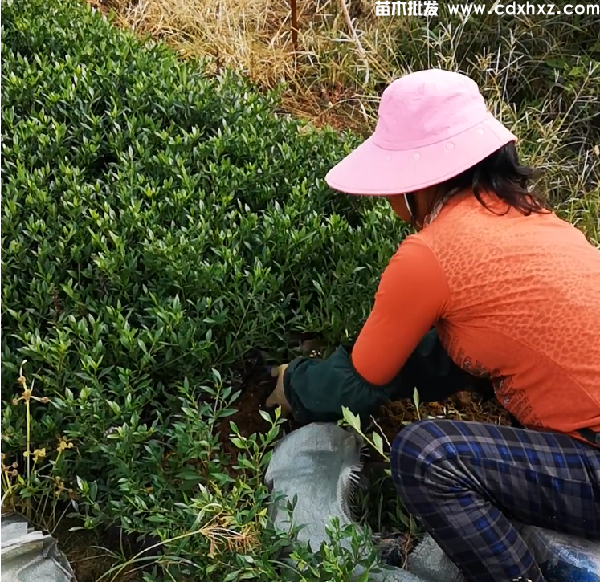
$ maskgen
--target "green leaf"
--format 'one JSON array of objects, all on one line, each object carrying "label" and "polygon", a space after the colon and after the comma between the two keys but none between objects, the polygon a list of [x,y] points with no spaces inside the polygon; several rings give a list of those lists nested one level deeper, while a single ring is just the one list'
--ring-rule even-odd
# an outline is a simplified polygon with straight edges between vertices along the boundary
[{"label": "green leaf", "polygon": [[415,406],[415,407],[418,411],[420,405],[418,389],[415,387],[413,391],[413,402]]},{"label": "green leaf", "polygon": [[267,411],[263,410],[259,410],[259,413],[260,415],[266,422],[271,423],[272,421],[271,417]]},{"label": "green leaf", "polygon": [[383,455],[384,454],[383,449],[383,441],[381,436],[377,433],[373,433],[372,436],[372,440],[375,447],[378,452]]},{"label": "green leaf", "polygon": [[342,408],[343,418],[350,426],[360,433],[361,431],[361,424],[359,416],[352,413],[348,408],[343,406]]},{"label": "green leaf", "polygon": [[190,468],[186,468],[176,474],[178,478],[186,480],[199,481],[201,478],[200,474],[196,471]]},{"label": "green leaf", "polygon": [[237,437],[230,438],[233,445],[240,449],[246,449],[247,445],[246,441],[242,439]]}]

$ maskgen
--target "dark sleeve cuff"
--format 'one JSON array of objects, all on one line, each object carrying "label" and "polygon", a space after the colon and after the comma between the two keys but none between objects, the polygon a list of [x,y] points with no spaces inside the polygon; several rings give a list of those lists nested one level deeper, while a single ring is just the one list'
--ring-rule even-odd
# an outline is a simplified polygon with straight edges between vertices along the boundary
[{"label": "dark sleeve cuff", "polygon": [[326,360],[302,357],[293,361],[286,370],[284,376],[284,393],[291,407],[294,419],[302,423],[321,421],[336,421],[342,418],[342,406],[346,407],[355,414],[363,416],[375,413],[381,405],[390,400],[399,387],[396,381],[384,386],[374,386],[364,380],[355,370],[350,359],[351,348],[341,346]]}]

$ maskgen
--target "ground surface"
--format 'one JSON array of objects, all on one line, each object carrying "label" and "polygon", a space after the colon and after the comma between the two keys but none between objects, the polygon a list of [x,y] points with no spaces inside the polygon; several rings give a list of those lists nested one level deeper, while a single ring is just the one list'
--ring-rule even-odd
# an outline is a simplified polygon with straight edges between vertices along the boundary
[{"label": "ground surface", "polygon": [[[476,394],[462,392],[441,403],[420,404],[418,412],[412,399],[405,399],[390,403],[381,409],[380,415],[376,420],[391,443],[405,423],[412,422],[420,418],[441,417],[459,420],[473,420],[503,424],[510,424],[509,414],[495,401],[484,401]],[[229,442],[229,421],[233,420],[238,426],[243,436],[266,430],[270,425],[256,412],[260,409],[265,409],[265,400],[274,388],[274,380],[264,371],[260,370],[251,376],[236,404],[239,412],[222,422],[221,431],[223,445],[227,451],[235,454],[235,449]],[[293,421],[288,421],[293,427]]]},{"label": "ground surface", "polygon": [[127,542],[116,535],[91,531],[69,531],[72,526],[80,525],[63,518],[53,535],[58,540],[60,549],[65,553],[75,574],[77,582],[142,582],[143,578],[140,572],[125,571],[119,574],[105,576],[117,563],[121,562],[116,556],[130,555],[134,553]]}]

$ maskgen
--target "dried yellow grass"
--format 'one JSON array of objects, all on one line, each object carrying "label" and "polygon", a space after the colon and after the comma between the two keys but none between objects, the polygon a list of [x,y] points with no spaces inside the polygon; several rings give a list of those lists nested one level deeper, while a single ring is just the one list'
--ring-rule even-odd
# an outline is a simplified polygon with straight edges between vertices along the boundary
[{"label": "dried yellow grass", "polygon": [[284,80],[290,88],[283,96],[282,105],[287,111],[309,119],[317,124],[328,123],[340,125],[335,116],[340,114],[345,120],[342,124],[356,128],[373,119],[363,104],[368,93],[360,89],[373,70],[378,78],[393,76],[379,56],[377,47],[394,28],[393,23],[379,20],[375,28],[369,15],[370,30],[368,34],[356,28],[356,20],[352,18],[356,12],[368,14],[373,9],[367,2],[348,5],[342,0],[297,2],[298,22],[296,46],[292,37],[292,3],[285,0],[110,0],[110,7],[115,9],[121,23],[140,34],[146,34],[165,41],[183,57],[199,57],[207,61],[209,71],[215,72],[227,68],[241,71],[262,87],[272,88]]}]

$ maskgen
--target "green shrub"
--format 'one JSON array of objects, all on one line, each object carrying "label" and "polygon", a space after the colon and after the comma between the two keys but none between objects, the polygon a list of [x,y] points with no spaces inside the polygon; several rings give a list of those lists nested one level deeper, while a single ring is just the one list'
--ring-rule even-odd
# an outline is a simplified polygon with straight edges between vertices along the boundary
[{"label": "green shrub", "polygon": [[[2,376],[4,453],[21,463],[23,451],[56,450],[61,436],[74,444],[57,459],[47,454],[61,487],[38,476],[22,492],[29,497],[76,490],[89,527],[109,522],[137,534],[154,534],[164,540],[198,528],[206,533],[170,542],[169,554],[184,557],[208,553],[213,541],[203,528],[214,522],[232,533],[228,557],[172,566],[198,579],[235,580],[239,570],[256,579],[274,580],[273,566],[257,566],[248,555],[275,555],[277,543],[258,550],[266,521],[261,476],[277,426],[266,436],[237,439],[239,474],[232,478],[223,466],[229,461],[220,449],[217,431],[235,399],[228,370],[256,345],[285,359],[285,332],[292,330],[319,332],[332,344],[355,332],[368,312],[381,270],[405,234],[388,209],[378,204],[333,194],[322,181],[328,167],[357,143],[352,136],[316,130],[277,114],[277,94],[260,94],[238,75],[207,78],[198,64],[180,62],[163,47],[117,31],[109,21],[78,2],[66,0],[30,0],[2,5],[2,142],[3,199],[2,212]],[[17,377],[22,359],[26,378],[35,381],[33,396],[50,398],[47,404],[32,402],[32,430],[29,440],[20,403],[10,402],[18,394]]]}]

